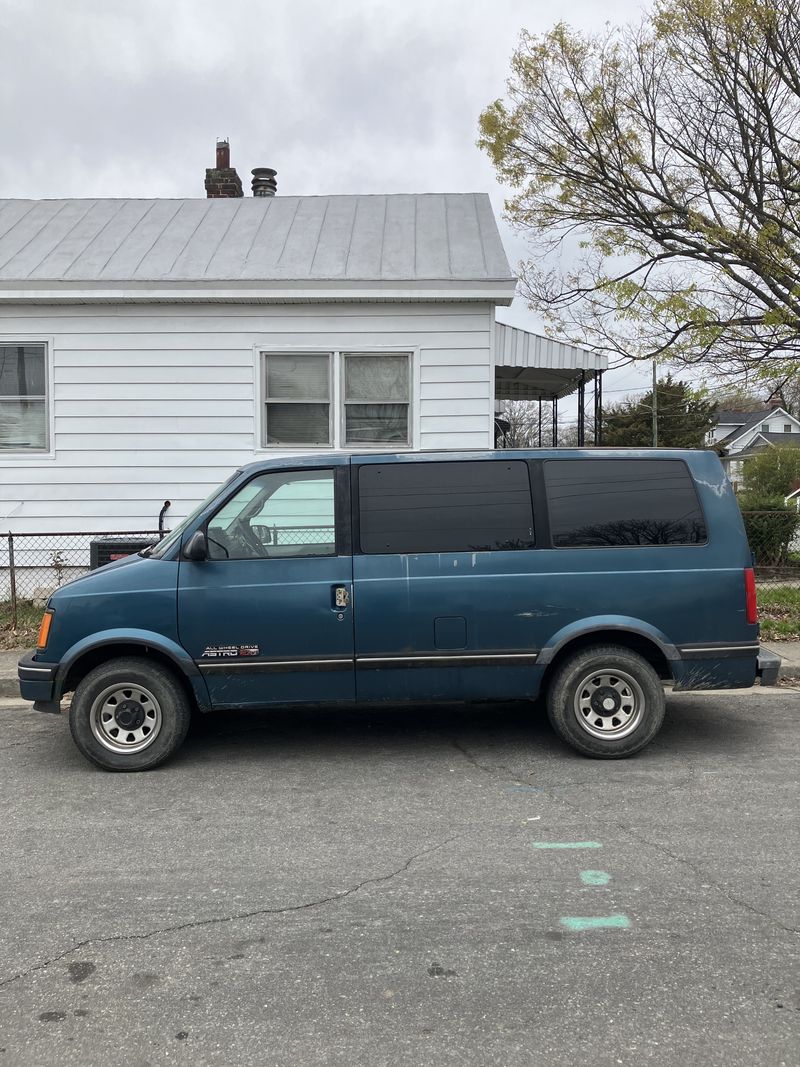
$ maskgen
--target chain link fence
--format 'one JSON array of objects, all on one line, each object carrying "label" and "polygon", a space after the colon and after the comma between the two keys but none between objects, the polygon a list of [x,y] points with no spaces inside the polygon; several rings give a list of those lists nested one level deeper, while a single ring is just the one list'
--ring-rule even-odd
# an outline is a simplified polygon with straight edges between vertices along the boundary
[{"label": "chain link fence", "polygon": [[742,514],[754,563],[757,582],[761,585],[800,585],[800,511],[786,509],[770,511],[754,511],[744,510]]},{"label": "chain link fence", "polygon": [[130,532],[57,533],[43,534],[29,533],[7,534],[0,536],[0,605],[5,607],[11,629],[16,629],[20,612],[23,606],[40,607],[52,592],[68,581],[85,573],[93,568],[141,550],[159,540],[159,531],[136,531]]}]

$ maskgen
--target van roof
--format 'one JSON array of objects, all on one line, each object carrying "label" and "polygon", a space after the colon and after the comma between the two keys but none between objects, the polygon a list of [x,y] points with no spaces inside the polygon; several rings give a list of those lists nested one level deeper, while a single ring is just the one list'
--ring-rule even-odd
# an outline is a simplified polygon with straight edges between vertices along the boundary
[{"label": "van roof", "polygon": [[718,457],[714,450],[645,448],[633,449],[609,448],[557,448],[478,450],[437,450],[392,452],[338,451],[333,450],[295,454],[284,453],[267,456],[243,466],[241,470],[249,472],[290,465],[300,467],[326,465],[339,465],[355,460],[362,462],[422,462],[434,460],[471,461],[477,460],[528,459],[584,459],[588,460],[615,459],[681,459],[685,461],[704,455]]}]

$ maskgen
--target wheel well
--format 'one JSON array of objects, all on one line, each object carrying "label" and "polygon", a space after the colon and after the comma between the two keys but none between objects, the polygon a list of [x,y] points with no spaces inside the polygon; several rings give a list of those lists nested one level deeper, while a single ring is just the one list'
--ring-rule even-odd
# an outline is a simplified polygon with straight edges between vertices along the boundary
[{"label": "wheel well", "polygon": [[559,650],[545,669],[542,681],[542,691],[546,689],[550,678],[564,660],[585,648],[597,645],[614,645],[626,648],[639,654],[651,665],[662,680],[672,680],[672,673],[669,663],[663,652],[655,642],[639,634],[622,630],[597,630],[579,636],[569,641]]},{"label": "wheel well", "polygon": [[137,657],[164,666],[182,684],[190,700],[194,703],[194,695],[191,685],[183,672],[168,655],[150,646],[124,642],[100,646],[88,651],[78,658],[69,668],[62,689],[62,694],[73,692],[82,679],[97,666],[114,659],[127,656]]}]

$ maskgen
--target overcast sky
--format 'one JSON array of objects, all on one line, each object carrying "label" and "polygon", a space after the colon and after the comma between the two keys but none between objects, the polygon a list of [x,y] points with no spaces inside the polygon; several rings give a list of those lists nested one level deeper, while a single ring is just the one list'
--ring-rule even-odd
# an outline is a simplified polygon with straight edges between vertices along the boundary
[{"label": "overcast sky", "polygon": [[[213,165],[216,137],[229,137],[233,159],[249,195],[250,169],[261,164],[278,170],[278,195],[450,191],[487,191],[501,217],[504,195],[487,157],[476,148],[478,114],[491,100],[503,94],[510,57],[521,28],[542,33],[560,18],[580,28],[599,29],[604,22],[639,20],[643,6],[634,0],[573,0],[568,8],[516,0],[337,0],[4,0],[0,0],[3,75],[0,87],[3,121],[0,184],[1,197],[203,197],[204,168]],[[640,387],[647,372],[635,368],[607,375],[608,399],[617,399],[621,389]],[[504,320],[536,331],[540,324],[518,299],[513,308],[499,312]],[[526,253],[524,244],[501,219],[502,234],[512,266]]]}]

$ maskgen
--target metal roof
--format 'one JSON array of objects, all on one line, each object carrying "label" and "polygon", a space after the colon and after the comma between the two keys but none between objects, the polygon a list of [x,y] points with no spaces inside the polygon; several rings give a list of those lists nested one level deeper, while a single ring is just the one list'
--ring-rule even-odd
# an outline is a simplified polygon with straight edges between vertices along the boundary
[{"label": "metal roof", "polygon": [[479,193],[361,195],[218,199],[114,199],[0,200],[0,288],[22,290],[95,287],[111,290],[122,286],[244,286],[355,288],[364,285],[457,289],[488,283],[511,300],[515,281],[504,252],[488,195]]},{"label": "metal roof", "polygon": [[578,388],[582,374],[586,372],[605,371],[608,367],[608,358],[556,340],[497,322],[495,326],[494,353],[496,398],[500,400],[524,400],[557,399],[568,395]]}]

